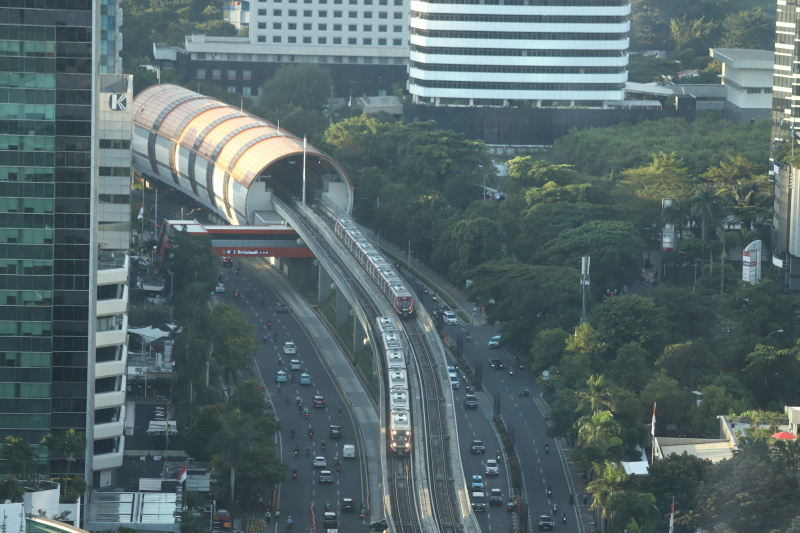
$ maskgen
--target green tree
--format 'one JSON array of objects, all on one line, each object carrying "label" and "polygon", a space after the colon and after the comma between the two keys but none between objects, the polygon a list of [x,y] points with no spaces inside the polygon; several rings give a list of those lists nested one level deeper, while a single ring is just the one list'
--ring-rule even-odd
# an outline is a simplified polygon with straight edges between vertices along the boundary
[{"label": "green tree", "polygon": [[254,325],[249,322],[245,314],[233,305],[218,305],[212,309],[212,337],[214,348],[214,358],[222,366],[233,370],[242,368],[252,363],[252,355],[257,348],[255,337],[256,329]]},{"label": "green tree", "polygon": [[592,415],[596,415],[602,407],[614,412],[615,406],[609,388],[609,383],[604,376],[598,374],[590,377],[586,382],[586,388],[578,390],[576,393],[580,401],[576,410],[577,411],[583,410],[588,406]]},{"label": "green tree", "polygon": [[652,356],[638,342],[632,341],[618,348],[614,361],[608,373],[610,379],[620,387],[638,394],[644,386],[652,372],[651,368],[647,361],[652,360]]},{"label": "green tree", "polygon": [[238,384],[229,398],[229,409],[239,409],[244,415],[256,417],[264,414],[265,408],[265,404],[264,393],[259,390],[259,385],[256,380],[252,379]]},{"label": "green tree", "polygon": [[613,492],[608,503],[608,512],[612,515],[606,529],[611,533],[625,533],[628,529],[628,525],[633,521],[641,527],[648,526],[654,526],[662,519],[656,504],[656,497],[650,493],[642,493],[634,491]]},{"label": "green tree", "polygon": [[564,352],[566,341],[569,335],[563,328],[554,328],[540,331],[537,335],[531,347],[530,352],[532,360],[532,368],[536,374],[551,367],[558,364]]},{"label": "green tree", "polygon": [[325,140],[336,160],[352,171],[358,171],[366,167],[374,166],[378,168],[382,168],[389,163],[385,159],[381,141],[390,128],[399,127],[386,122],[382,122],[370,115],[359,115],[333,124],[325,132]]},{"label": "green tree", "polygon": [[301,138],[315,136],[324,132],[327,126],[327,120],[323,117],[319,111],[302,107],[292,102],[290,102],[269,110],[263,110],[263,117],[275,124],[279,123],[282,130],[288,131],[296,135]]},{"label": "green tree", "polygon": [[757,406],[764,408],[769,407],[771,402],[786,405],[795,405],[799,399],[796,384],[800,378],[800,360],[798,360],[798,346],[787,349],[782,349],[762,344],[758,344],[753,352],[746,356],[746,365],[742,373],[744,383],[755,396]]},{"label": "green tree", "polygon": [[620,437],[621,428],[610,411],[600,411],[594,414],[581,417],[574,425],[577,432],[577,438],[571,454],[586,470],[591,468],[598,463],[610,460],[621,460],[623,451],[623,442]]},{"label": "green tree", "polygon": [[774,14],[768,14],[759,8],[731,13],[722,21],[723,30],[719,46],[725,48],[739,48],[761,50],[771,50],[774,46],[773,36],[775,25],[775,19]]},{"label": "green tree", "polygon": [[704,186],[697,189],[690,201],[692,218],[700,222],[701,228],[701,238],[704,244],[707,240],[708,227],[712,222],[718,216],[720,204],[720,197],[716,194],[716,190],[710,186]]},{"label": "green tree", "polygon": [[675,379],[683,388],[696,389],[698,385],[709,380],[721,370],[721,366],[716,356],[702,339],[666,346],[662,355],[658,359],[655,364],[657,370],[664,370],[669,377]]},{"label": "green tree", "polygon": [[226,409],[225,405],[219,404],[203,406],[197,409],[193,422],[188,432],[186,442],[186,449],[187,455],[192,457],[201,462],[211,461],[214,453],[214,448],[210,442],[209,435],[214,435],[218,432],[226,413]]},{"label": "green tree", "polygon": [[[170,252],[165,260],[166,266],[163,270],[166,286],[170,288],[170,294],[176,295],[183,291],[190,283],[204,283],[206,295],[210,292],[216,283],[218,259],[212,248],[210,236],[198,236],[190,234],[183,229],[170,235],[170,242],[174,247]],[[174,288],[169,284],[174,283]]]},{"label": "green tree", "polygon": [[590,313],[589,321],[600,334],[601,338],[608,346],[612,354],[622,346],[630,342],[636,342],[651,354],[659,352],[667,336],[667,326],[663,310],[657,307],[652,299],[639,295],[628,295],[605,300]]},{"label": "green tree", "polygon": [[497,222],[484,218],[472,218],[459,221],[443,233],[438,242],[432,257],[435,266],[447,275],[449,279],[460,284],[467,278],[468,272],[484,263],[496,258],[500,255],[500,228]]},{"label": "green tree", "polygon": [[540,160],[536,161],[530,156],[519,156],[507,162],[508,168],[508,173],[512,190],[521,191],[532,187],[538,188],[555,185],[561,187],[579,182],[579,174],[569,165],[554,165]]},{"label": "green tree", "polygon": [[315,64],[308,63],[295,65],[283,66],[261,88],[260,106],[269,111],[276,110],[289,104],[293,104],[307,111],[319,111],[327,100],[330,88],[334,84],[328,69]]},{"label": "green tree", "polygon": [[684,451],[681,455],[673,453],[651,464],[648,471],[648,476],[641,478],[640,490],[655,494],[660,509],[663,514],[669,512],[672,499],[674,496],[676,510],[690,510],[695,507],[698,487],[705,477],[708,470],[716,467],[707,459],[702,459]]},{"label": "green tree", "polygon": [[70,468],[71,464],[84,455],[87,443],[85,433],[77,431],[73,429],[69,429],[57,435],[49,434],[42,439],[41,444],[47,447],[51,456],[55,455],[59,457],[63,457],[66,464],[65,473],[62,472],[61,478],[64,480],[63,495],[66,495],[68,491]]},{"label": "green tree", "polygon": [[[677,381],[667,376],[663,372],[653,377],[641,392],[640,397],[642,404],[649,407],[657,402],[657,423],[656,432],[663,434],[659,427],[663,428],[669,425],[675,425],[679,432],[684,432],[689,426],[690,421],[687,415],[693,407],[693,399],[690,392],[680,387]],[[652,410],[642,411],[640,423],[650,423]]]},{"label": "green tree", "polygon": [[236,473],[251,448],[254,434],[252,420],[247,417],[238,409],[233,409],[223,418],[220,430],[212,437],[212,444],[217,451],[216,455],[227,467],[230,471],[230,480],[231,502],[235,502],[235,489]]},{"label": "green tree", "polygon": [[615,493],[620,491],[627,479],[624,469],[620,464],[606,460],[602,463],[595,463],[592,467],[592,479],[587,485],[586,491],[593,496],[591,507],[593,509],[602,508],[602,514],[604,518],[609,518],[608,506],[611,499]]},{"label": "green tree", "polygon": [[9,486],[9,499],[13,498],[20,481],[30,479],[36,473],[37,467],[36,457],[32,447],[22,438],[11,436],[6,436],[4,443],[3,454],[10,468],[11,476]]},{"label": "green tree", "polygon": [[652,161],[648,166],[624,170],[621,174],[624,183],[631,187],[635,194],[641,198],[660,203],[662,198],[673,198],[680,199],[688,197],[691,191],[692,182],[688,171],[682,159],[674,152],[670,153],[660,152],[651,155]]},{"label": "green tree", "polygon": [[629,74],[628,78],[630,82],[645,83],[662,82],[662,76],[669,77],[673,79],[677,79],[677,72],[681,70],[680,65],[673,60],[667,59],[654,55],[647,55],[638,53],[629,55],[628,70]]}]

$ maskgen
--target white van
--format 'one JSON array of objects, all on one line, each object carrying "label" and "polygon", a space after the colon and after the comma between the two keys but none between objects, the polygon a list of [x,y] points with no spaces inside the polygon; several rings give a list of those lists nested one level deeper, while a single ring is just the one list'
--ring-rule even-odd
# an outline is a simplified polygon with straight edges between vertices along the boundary
[{"label": "white van", "polygon": [[444,311],[443,314],[443,320],[446,325],[457,325],[458,323],[456,315],[451,311]]},{"label": "white van", "polygon": [[355,446],[351,444],[345,444],[342,448],[342,452],[343,458],[347,459],[351,459],[355,458]]}]

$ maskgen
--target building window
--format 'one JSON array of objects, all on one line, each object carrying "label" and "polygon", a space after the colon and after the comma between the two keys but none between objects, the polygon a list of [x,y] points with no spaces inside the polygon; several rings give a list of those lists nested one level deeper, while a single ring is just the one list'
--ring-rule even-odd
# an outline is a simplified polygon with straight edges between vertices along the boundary
[{"label": "building window", "polygon": [[206,73],[205,69],[197,69],[196,72],[196,79],[201,79],[199,80],[205,79],[206,75]]},{"label": "building window", "polygon": [[322,18],[327,18],[327,12],[326,10],[322,10],[320,11],[319,12],[319,17]]},{"label": "building window", "polygon": [[388,0],[379,0],[379,5],[385,6],[388,5]]},{"label": "building window", "polygon": [[303,43],[306,44],[311,44],[311,37],[303,37]]},{"label": "building window", "polygon": [[212,79],[215,80],[220,80],[221,78],[221,70],[219,69],[216,69],[212,70]]},{"label": "building window", "polygon": [[260,35],[258,36],[257,37],[257,42],[266,42],[266,36]]},{"label": "building window", "polygon": [[[281,36],[273,36],[272,42],[275,43],[281,43]],[[280,61],[280,59],[277,59],[277,61]]]},{"label": "building window", "polygon": [[297,11],[295,10],[289,10],[288,12],[288,16],[292,17],[296,17],[297,15]]},{"label": "building window", "polygon": [[394,0],[394,5],[397,6],[402,6],[403,4],[403,0]]},{"label": "building window", "polygon": [[384,57],[380,57],[379,59],[379,63],[382,64],[388,64],[388,58]]},{"label": "building window", "polygon": [[258,26],[257,24],[258,29],[266,29],[266,22],[258,22]]},{"label": "building window", "polygon": [[274,22],[273,25],[273,29],[278,30],[280,30],[282,27],[282,23],[278,22]]},{"label": "building window", "polygon": [[227,73],[227,79],[230,80],[236,80],[237,76],[236,75],[236,71],[234,70],[228,70]]},{"label": "building window", "polygon": [[398,65],[402,65],[403,63],[403,58],[401,57],[394,57],[393,60],[394,64]]},{"label": "building window", "polygon": [[296,30],[297,28],[297,27],[296,23],[288,23],[288,29],[291,30]]},{"label": "building window", "polygon": [[398,32],[402,32],[402,26],[400,25],[397,25],[393,26],[393,32],[398,33]]},{"label": "building window", "polygon": [[352,64],[358,63],[358,57],[353,56],[349,56],[351,57],[348,57],[348,62]]},{"label": "building window", "polygon": [[282,16],[282,10],[280,9],[274,9],[273,11],[273,15],[276,16]]},{"label": "building window", "polygon": [[318,37],[318,44],[327,44],[327,41],[325,37]]},{"label": "building window", "polygon": [[334,37],[333,40],[333,44],[337,45],[340,44],[341,44],[341,37]]},{"label": "building window", "polygon": [[371,32],[372,30],[372,25],[364,25],[363,27],[363,31],[366,32]]},{"label": "building window", "polygon": [[351,45],[356,45],[357,43],[357,39],[353,37],[349,38],[348,39],[348,44]]},{"label": "building window", "polygon": [[384,46],[387,44],[387,40],[385,38],[381,38],[379,39],[378,40],[378,45]]},{"label": "building window", "polygon": [[[363,45],[372,45],[372,39],[370,38],[363,38]],[[365,60],[367,59],[366,57]]]},{"label": "building window", "polygon": [[386,12],[379,12],[379,19],[387,19],[388,17],[388,13]]},{"label": "building window", "polygon": [[308,31],[312,30],[312,24],[310,23],[304,23],[303,25],[303,29],[304,31]]},{"label": "building window", "polygon": [[343,57],[341,56],[334,56],[334,63],[343,63]]},{"label": "building window", "polygon": [[341,18],[342,16],[342,11],[334,11],[333,14],[334,18]]},{"label": "building window", "polygon": [[202,52],[198,52],[197,54],[197,58],[198,60],[202,60],[206,59],[206,54]]},{"label": "building window", "polygon": [[396,46],[402,46],[402,39],[393,39],[393,45]]},{"label": "building window", "polygon": [[327,63],[328,61],[328,56],[319,56],[319,62],[322,63]]},{"label": "building window", "polygon": [[340,24],[334,24],[333,26],[333,30],[336,31],[342,31],[342,25]]},{"label": "building window", "polygon": [[348,31],[352,32],[356,32],[357,30],[357,25],[353,24],[349,24],[351,25],[348,25]]},{"label": "building window", "polygon": [[303,16],[306,17],[312,17],[313,15],[311,10],[304,10],[303,12]]},{"label": "building window", "polygon": [[393,15],[393,17],[395,20],[400,19],[402,19],[402,13],[400,12],[395,12]]},{"label": "building window", "polygon": [[366,56],[368,57],[364,57],[364,64],[371,64],[372,62],[372,57]]},{"label": "building window", "polygon": [[236,87],[234,86],[227,86],[227,92],[230,93],[236,93]]},{"label": "building window", "polygon": [[243,70],[242,73],[242,79],[245,81],[250,81],[252,78],[252,71],[250,70]]},{"label": "building window", "polygon": [[245,96],[250,96],[251,94],[251,87],[249,86],[244,86],[242,92],[243,90],[242,94]]},{"label": "building window", "polygon": [[373,14],[371,11],[367,11],[363,13],[364,17],[364,18],[371,19]]},{"label": "building window", "polygon": [[327,24],[321,23],[319,24],[318,25],[318,30],[321,31],[327,31]]},{"label": "building window", "polygon": [[267,12],[267,10],[265,9],[259,9],[258,11],[258,15],[261,16],[266,16]]},{"label": "building window", "polygon": [[357,18],[357,12],[355,11],[349,11],[349,18]]},{"label": "building window", "polygon": [[387,32],[387,26],[385,25],[379,25],[378,27],[378,31],[381,32]]},{"label": "building window", "polygon": [[288,39],[288,43],[293,44],[297,43],[296,42],[296,37],[292,36],[289,36]]}]

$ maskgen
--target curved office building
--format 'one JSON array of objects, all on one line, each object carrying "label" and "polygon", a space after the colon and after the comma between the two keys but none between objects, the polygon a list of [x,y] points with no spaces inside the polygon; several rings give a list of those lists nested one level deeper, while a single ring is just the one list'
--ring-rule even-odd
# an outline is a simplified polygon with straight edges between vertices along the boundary
[{"label": "curved office building", "polygon": [[438,105],[538,107],[555,105],[564,106],[602,107],[603,101],[624,99],[631,10],[630,0],[412,0],[410,22],[410,56],[409,89],[416,103]]},{"label": "curved office building", "polygon": [[[303,197],[303,140],[263,119],[253,116],[220,101],[174,85],[163,84],[147,88],[136,97],[133,106],[133,160],[134,168],[171,185],[194,198],[233,225],[261,225],[269,218],[264,214],[272,210],[272,196]],[[351,183],[342,168],[335,161],[312,146],[307,144],[305,169],[306,197],[309,203],[325,198],[349,214],[352,210],[353,198]]]}]

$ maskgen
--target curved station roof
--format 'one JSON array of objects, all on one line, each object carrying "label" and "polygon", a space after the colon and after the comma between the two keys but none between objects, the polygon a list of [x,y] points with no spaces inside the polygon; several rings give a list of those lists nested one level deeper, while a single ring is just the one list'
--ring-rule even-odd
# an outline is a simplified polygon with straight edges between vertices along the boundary
[{"label": "curved station roof", "polygon": [[[302,197],[303,177],[303,140],[265,120],[242,111],[225,103],[175,85],[164,84],[148,87],[133,100],[134,139],[133,144],[134,168],[167,183],[203,203],[234,225],[261,225],[270,218],[272,196]],[[343,169],[331,158],[310,145],[306,145],[306,195],[310,203],[324,196],[348,214],[352,211],[353,187]]]}]

